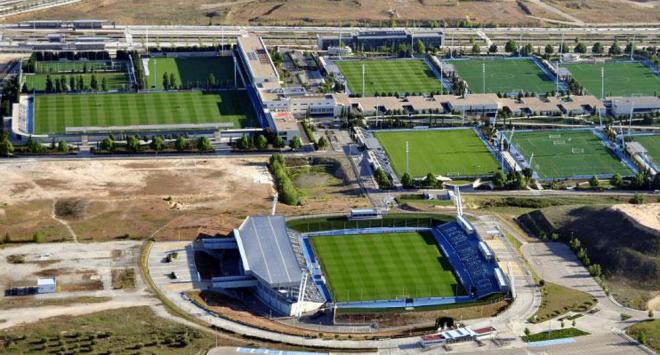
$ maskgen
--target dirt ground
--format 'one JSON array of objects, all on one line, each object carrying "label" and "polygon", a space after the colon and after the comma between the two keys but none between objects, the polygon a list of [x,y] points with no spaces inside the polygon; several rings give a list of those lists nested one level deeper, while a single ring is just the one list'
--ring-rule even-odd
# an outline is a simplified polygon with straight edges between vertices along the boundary
[{"label": "dirt ground", "polygon": [[626,22],[636,23],[645,22],[656,22],[660,21],[660,1],[606,0],[545,0],[543,1],[562,11],[578,18],[586,22],[599,23]]},{"label": "dirt ground", "polygon": [[163,159],[143,160],[40,161],[36,160],[15,162],[7,161],[2,164],[4,189],[0,193],[0,239],[8,233],[12,242],[30,240],[35,232],[43,232],[50,241],[64,240],[93,241],[120,239],[141,239],[152,236],[161,239],[191,239],[202,233],[212,235],[229,233],[247,214],[269,213],[272,201],[272,180],[267,171],[265,159],[224,158],[220,159]]},{"label": "dirt ground", "polygon": [[622,204],[612,206],[613,209],[622,213],[634,224],[645,230],[655,234],[660,237],[660,202],[640,205]]}]

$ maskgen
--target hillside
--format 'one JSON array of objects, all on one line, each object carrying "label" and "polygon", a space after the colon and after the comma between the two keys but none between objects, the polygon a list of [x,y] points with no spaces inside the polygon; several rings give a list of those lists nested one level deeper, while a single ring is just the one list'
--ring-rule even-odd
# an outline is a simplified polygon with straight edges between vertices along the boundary
[{"label": "hillside", "polygon": [[[549,235],[556,232],[563,241],[568,241],[573,236],[579,238],[582,246],[587,249],[587,253],[593,263],[601,264],[608,285],[613,295],[626,304],[644,309],[648,301],[660,292],[660,239],[651,231],[637,223],[631,222],[630,217],[619,208],[607,206],[596,205],[592,206],[555,206],[533,211],[518,217],[518,222],[534,236]],[[652,209],[657,206],[650,205],[646,208]]]}]

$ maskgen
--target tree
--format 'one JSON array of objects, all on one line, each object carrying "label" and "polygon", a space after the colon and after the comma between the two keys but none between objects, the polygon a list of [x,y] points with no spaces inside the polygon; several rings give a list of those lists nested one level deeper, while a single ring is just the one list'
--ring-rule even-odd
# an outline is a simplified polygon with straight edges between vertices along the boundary
[{"label": "tree", "polygon": [[489,48],[488,51],[489,53],[493,53],[491,54],[497,53],[498,50],[498,46],[496,44],[492,44]]},{"label": "tree", "polygon": [[45,237],[43,233],[44,232],[38,231],[33,234],[33,242],[36,243],[44,243],[45,241]]},{"label": "tree", "polygon": [[551,44],[547,44],[544,50],[545,54],[549,55],[553,54],[554,50],[554,48]]},{"label": "tree", "polygon": [[375,177],[378,184],[381,189],[387,189],[391,188],[392,184],[390,179],[385,172],[381,167],[378,167],[375,171]]},{"label": "tree", "polygon": [[592,176],[589,180],[589,184],[592,189],[596,189],[600,187],[600,183],[599,179],[596,176]]},{"label": "tree", "polygon": [[69,146],[66,142],[62,141],[59,141],[57,145],[57,150],[58,152],[67,153],[69,150]]},{"label": "tree", "polygon": [[282,148],[286,146],[284,139],[280,136],[278,135],[277,134],[273,140],[273,146],[277,148]]},{"label": "tree", "polygon": [[177,85],[176,78],[174,74],[175,73],[170,73],[169,82],[170,87],[172,90],[176,90],[177,89]]},{"label": "tree", "polygon": [[628,54],[635,51],[636,48],[632,42],[628,42],[624,50],[624,53],[627,54]]},{"label": "tree", "polygon": [[474,54],[479,54],[481,49],[479,45],[475,43],[472,47],[471,51],[473,55]]},{"label": "tree", "polygon": [[529,336],[531,334],[531,330],[530,332],[529,328],[525,328],[524,330],[524,334],[527,336]]},{"label": "tree", "polygon": [[610,180],[610,184],[615,187],[619,188],[623,186],[623,179],[620,173],[615,173]]},{"label": "tree", "polygon": [[268,148],[268,140],[263,134],[259,134],[256,139],[255,141],[255,145],[257,149],[262,150],[264,150]]},{"label": "tree", "polygon": [[77,80],[77,86],[79,91],[83,91],[85,90],[85,86],[83,77],[81,76],[79,76]]},{"label": "tree", "polygon": [[7,131],[3,130],[1,131],[0,132],[0,156],[5,156],[5,157],[9,156],[13,153],[14,149],[13,145],[12,144],[9,140],[9,135]]},{"label": "tree", "polygon": [[33,140],[31,136],[27,139],[26,145],[31,153],[39,153],[43,152],[45,148],[41,144],[34,140]]},{"label": "tree", "polygon": [[645,196],[639,193],[635,193],[633,197],[630,202],[633,204],[643,204],[645,200]]},{"label": "tree", "polygon": [[127,140],[127,148],[129,151],[134,153],[139,152],[140,148],[140,144],[139,139],[135,136],[129,136]]},{"label": "tree", "polygon": [[426,47],[424,43],[420,40],[418,39],[415,43],[414,49],[417,54],[422,54],[426,53]]},{"label": "tree", "polygon": [[565,326],[563,319],[560,323],[561,328],[564,328]]},{"label": "tree", "polygon": [[586,53],[587,49],[585,44],[581,42],[578,42],[574,48],[574,52],[576,53],[580,53],[581,54]]},{"label": "tree", "polygon": [[108,91],[108,87],[106,78],[104,76],[101,81],[101,90],[104,91]]},{"label": "tree", "polygon": [[164,90],[169,90],[170,86],[169,76],[168,75],[166,71],[164,74],[163,72],[163,80],[162,78],[163,86]]},{"label": "tree", "polygon": [[159,136],[153,136],[150,143],[151,150],[152,149],[158,152],[162,151],[165,147],[165,145],[163,137]]},{"label": "tree", "polygon": [[298,149],[302,147],[302,143],[299,136],[295,136],[290,140],[289,144],[290,148],[294,149]]},{"label": "tree", "polygon": [[572,327],[575,327],[576,325],[576,321],[574,318],[572,321]]},{"label": "tree", "polygon": [[210,73],[207,80],[207,85],[208,83],[209,88],[213,88],[216,87],[216,79],[214,74],[212,73]]},{"label": "tree", "polygon": [[513,53],[517,52],[518,47],[516,42],[513,40],[508,40],[505,45],[505,52],[509,53]]},{"label": "tree", "polygon": [[413,187],[414,182],[411,176],[410,176],[407,172],[403,174],[401,178],[401,182],[404,188],[408,189]]},{"label": "tree", "polygon": [[69,86],[71,91],[77,91],[77,85],[76,80],[74,76],[70,76],[69,79]]},{"label": "tree", "polygon": [[317,144],[318,148],[324,150],[328,148],[329,143],[326,137],[325,136],[321,136],[318,140]]},{"label": "tree", "polygon": [[115,144],[114,140],[108,137],[108,138],[103,139],[100,144],[100,148],[103,150],[110,152],[113,152],[115,148]]},{"label": "tree", "polygon": [[175,149],[180,152],[181,152],[190,148],[190,143],[188,139],[182,136],[180,136],[176,139],[175,144]]},{"label": "tree", "polygon": [[637,340],[640,344],[646,345],[647,341],[648,341],[646,333],[644,330],[642,330],[638,333]]},{"label": "tree", "polygon": [[51,76],[48,74],[46,78],[46,84],[45,86],[46,92],[53,92],[54,90],[54,85]]},{"label": "tree", "polygon": [[426,187],[431,188],[435,188],[438,184],[438,182],[436,176],[430,172],[429,172],[423,181],[423,185]]},{"label": "tree", "polygon": [[652,189],[655,190],[660,190],[660,174],[656,174],[654,177],[652,184]]},{"label": "tree", "polygon": [[498,171],[493,175],[492,179],[493,185],[497,188],[502,188],[506,185],[506,181],[507,181],[506,177],[502,171]]},{"label": "tree", "polygon": [[95,75],[93,74],[92,74],[90,83],[90,87],[92,90],[97,91],[98,89],[98,82]]},{"label": "tree", "polygon": [[647,314],[648,316],[648,318],[654,318],[654,313],[653,309],[649,309]]},{"label": "tree", "polygon": [[208,137],[204,136],[201,136],[197,141],[197,148],[199,151],[206,152],[212,151],[214,149]]},{"label": "tree", "polygon": [[595,54],[600,54],[604,53],[604,48],[600,42],[595,42],[592,48],[592,53]]},{"label": "tree", "polygon": [[9,233],[7,232],[6,232],[3,238],[3,244],[6,244],[11,243],[11,238]]},{"label": "tree", "polygon": [[622,52],[620,47],[617,42],[615,40],[608,50],[610,55],[620,55]]},{"label": "tree", "polygon": [[528,56],[532,54],[534,50],[534,49],[531,43],[527,43],[521,50],[522,57],[523,56]]}]

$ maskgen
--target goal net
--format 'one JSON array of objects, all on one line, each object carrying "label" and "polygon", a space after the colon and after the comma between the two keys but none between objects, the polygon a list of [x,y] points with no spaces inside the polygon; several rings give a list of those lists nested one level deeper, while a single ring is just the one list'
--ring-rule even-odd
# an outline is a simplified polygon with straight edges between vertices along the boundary
[{"label": "goal net", "polygon": [[555,140],[557,141],[553,141],[553,145],[562,145],[566,144],[566,141],[562,140]]},{"label": "goal net", "polygon": [[584,153],[584,149],[582,148],[572,148],[572,153],[577,154],[582,154]]}]

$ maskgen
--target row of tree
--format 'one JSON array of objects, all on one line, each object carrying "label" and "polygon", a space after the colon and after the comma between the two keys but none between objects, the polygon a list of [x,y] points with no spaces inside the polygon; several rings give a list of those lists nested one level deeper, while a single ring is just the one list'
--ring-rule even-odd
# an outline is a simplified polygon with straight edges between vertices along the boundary
[{"label": "row of tree", "polygon": [[[530,55],[535,52],[532,44],[528,43],[521,48],[515,40],[508,40],[505,44],[505,52],[517,55],[520,54],[524,56]],[[626,45],[625,49],[621,49],[617,41],[614,41],[608,50],[608,54],[614,56],[630,52],[635,50],[634,46],[631,42]],[[555,47],[558,48],[557,53],[569,53],[571,50],[571,46],[567,44],[559,44],[558,46],[554,46],[551,44],[547,44],[544,48],[544,55],[551,55],[555,53]],[[581,54],[587,53],[588,47],[576,38],[572,49],[574,53]],[[595,42],[591,49],[591,53],[599,55],[605,53],[605,47],[599,42]],[[492,54],[497,53],[498,47],[496,44],[492,44],[489,48],[488,52]],[[478,54],[480,50],[479,46],[475,44],[472,49],[473,54]],[[538,54],[541,54],[539,48]]]},{"label": "row of tree", "polygon": [[[146,140],[142,140],[137,136],[128,136],[125,143],[119,143],[114,140],[114,137],[108,137],[99,142],[98,148],[103,151],[112,153],[122,148],[131,153],[137,153],[143,150],[143,142],[146,143]],[[149,141],[148,147],[155,152],[160,152],[172,146],[176,151],[181,152],[188,151],[193,148],[193,144],[187,137],[181,136],[177,137],[173,144],[167,142],[163,136],[153,136]],[[200,137],[195,142],[194,146],[197,151],[204,152],[208,152],[214,149],[210,141],[207,137]]]},{"label": "row of tree", "polygon": [[[102,77],[100,82],[93,73],[90,78],[89,86],[86,84],[82,75],[76,76],[72,75],[68,75],[68,81],[67,76],[62,75],[53,79],[50,74],[46,76],[45,86],[44,90],[49,93],[77,92],[88,91],[107,91],[109,90],[107,81],[105,77]],[[32,90],[39,90],[35,87],[31,88],[27,87],[27,84],[23,84],[22,92],[26,93]]]},{"label": "row of tree", "polygon": [[411,177],[407,172],[402,175],[401,179],[401,183],[404,189],[409,189],[418,188],[439,189],[443,187],[443,183],[437,179],[436,175],[430,172],[426,175],[424,179],[420,180],[416,180]]},{"label": "row of tree", "polygon": [[275,182],[279,195],[278,197],[280,201],[288,205],[296,205],[300,204],[300,200],[298,192],[294,186],[288,174],[284,157],[280,154],[273,154],[269,161],[269,170],[275,178]]}]

